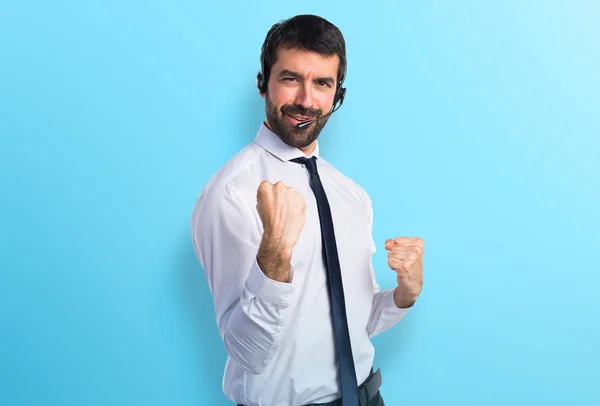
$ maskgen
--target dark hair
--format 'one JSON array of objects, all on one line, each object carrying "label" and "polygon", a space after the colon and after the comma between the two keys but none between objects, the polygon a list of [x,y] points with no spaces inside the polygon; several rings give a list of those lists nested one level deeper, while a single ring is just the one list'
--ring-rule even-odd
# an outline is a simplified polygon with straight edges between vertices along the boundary
[{"label": "dark hair", "polygon": [[306,51],[315,52],[325,57],[329,57],[337,54],[339,58],[338,77],[338,85],[345,78],[346,70],[346,50],[344,37],[339,29],[324,18],[314,15],[299,15],[274,24],[268,32],[261,50],[261,70],[258,75],[258,87],[262,94],[266,91],[271,69],[277,58],[277,51],[280,46],[289,49],[296,49]]}]

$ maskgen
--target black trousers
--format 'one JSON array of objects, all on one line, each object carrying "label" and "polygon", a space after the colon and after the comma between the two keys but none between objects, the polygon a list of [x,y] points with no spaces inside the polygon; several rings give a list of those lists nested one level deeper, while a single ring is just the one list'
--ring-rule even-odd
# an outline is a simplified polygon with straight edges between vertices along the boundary
[{"label": "black trousers", "polygon": [[380,392],[378,390],[376,394],[368,403],[367,406],[385,406],[385,404]]}]

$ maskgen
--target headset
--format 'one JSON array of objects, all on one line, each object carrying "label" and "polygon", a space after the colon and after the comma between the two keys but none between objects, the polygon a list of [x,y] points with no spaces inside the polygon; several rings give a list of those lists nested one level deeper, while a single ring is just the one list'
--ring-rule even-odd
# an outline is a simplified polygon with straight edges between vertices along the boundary
[{"label": "headset", "polygon": [[[295,126],[302,128],[330,115],[337,111],[342,106],[346,93],[346,89],[343,85],[346,73],[344,68],[341,77],[336,86],[336,91],[331,109],[329,113],[314,119],[299,123]],[[267,38],[261,51],[260,62],[261,68],[257,75],[257,79],[256,83],[258,89],[261,94],[266,93],[267,89],[267,81],[264,74],[265,70],[265,54],[270,44],[271,39],[274,37],[275,33],[281,29],[290,20],[285,20],[278,25]],[[335,106],[339,101],[339,106]]]}]

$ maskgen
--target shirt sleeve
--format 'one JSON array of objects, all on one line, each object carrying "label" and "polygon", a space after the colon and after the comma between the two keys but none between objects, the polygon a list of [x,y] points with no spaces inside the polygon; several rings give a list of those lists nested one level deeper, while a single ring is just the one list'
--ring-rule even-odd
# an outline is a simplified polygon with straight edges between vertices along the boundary
[{"label": "shirt sleeve", "polygon": [[197,201],[192,214],[191,223],[192,238],[196,254],[204,270],[213,297],[218,329],[230,357],[242,367],[252,373],[259,374],[264,371],[278,348],[284,327],[285,328],[294,289],[291,283],[279,282],[266,277],[258,265],[256,257],[262,236],[257,221],[258,216],[233,185],[226,184],[212,186],[204,189]]},{"label": "shirt sleeve", "polygon": [[[412,308],[412,306],[408,308],[398,308],[395,303],[394,298],[395,287],[393,288],[381,291],[380,287],[377,282],[374,268],[371,260],[369,264],[369,271],[372,279],[373,287],[373,298],[371,311],[367,326],[367,330],[369,337],[373,337],[390,328],[399,322]],[[371,244],[371,250],[372,254],[376,254],[376,246],[372,237],[373,215],[372,203],[367,195],[365,205],[368,211],[369,228]]]}]

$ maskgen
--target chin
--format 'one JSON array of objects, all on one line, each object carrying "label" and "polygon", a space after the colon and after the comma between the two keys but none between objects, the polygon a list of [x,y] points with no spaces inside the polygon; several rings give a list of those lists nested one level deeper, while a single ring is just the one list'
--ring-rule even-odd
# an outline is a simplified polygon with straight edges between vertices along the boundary
[{"label": "chin", "polygon": [[273,132],[277,134],[282,141],[287,145],[295,148],[302,149],[307,147],[316,141],[321,131],[327,122],[329,117],[311,124],[303,128],[299,128],[287,122],[285,118],[273,117],[267,117],[268,126]]},{"label": "chin", "polygon": [[294,127],[295,128],[287,128],[284,134],[279,136],[285,143],[289,145],[300,149],[308,146],[312,144],[318,137],[318,133],[315,134],[315,131],[308,126],[307,128],[298,129]]}]

